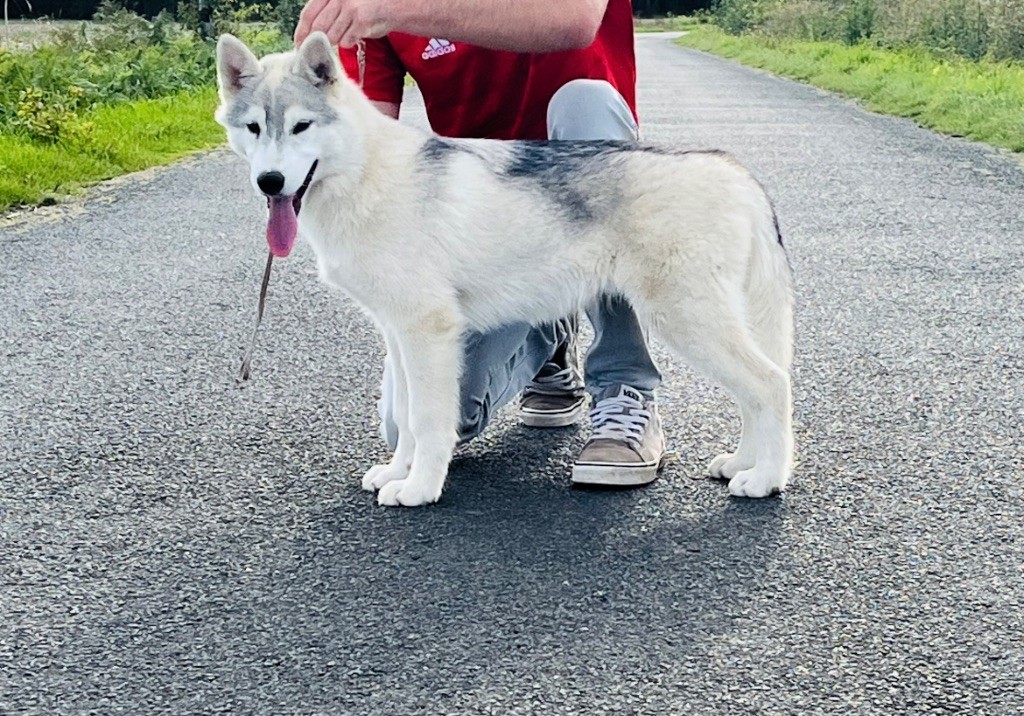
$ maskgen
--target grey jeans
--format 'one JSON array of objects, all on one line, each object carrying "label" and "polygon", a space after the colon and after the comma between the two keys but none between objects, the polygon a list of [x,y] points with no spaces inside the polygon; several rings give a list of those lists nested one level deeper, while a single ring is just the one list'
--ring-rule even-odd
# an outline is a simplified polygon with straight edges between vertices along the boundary
[{"label": "grey jeans", "polygon": [[[567,337],[570,321],[565,320],[535,327],[525,323],[512,324],[483,334],[474,332],[465,336],[461,396],[460,441],[468,441],[481,433],[495,411],[517,396],[531,381]],[[588,308],[587,315],[594,328],[595,337],[585,360],[585,381],[588,391],[596,401],[617,394],[621,385],[630,385],[650,398],[662,379],[649,354],[644,334],[632,309],[622,298],[607,295]],[[547,110],[548,137],[553,140],[636,140],[638,129],[628,105],[619,93],[606,81],[581,79],[564,84],[553,96]],[[386,359],[379,407],[382,435],[392,450],[397,442],[397,431],[391,415],[392,405],[391,363]]]}]

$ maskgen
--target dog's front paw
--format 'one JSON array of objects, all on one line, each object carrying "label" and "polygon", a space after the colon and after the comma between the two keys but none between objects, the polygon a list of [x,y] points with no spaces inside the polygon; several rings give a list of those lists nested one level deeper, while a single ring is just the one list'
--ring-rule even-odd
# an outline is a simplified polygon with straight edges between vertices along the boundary
[{"label": "dog's front paw", "polygon": [[434,503],[440,498],[443,482],[439,481],[435,484],[431,482],[407,478],[390,482],[381,488],[378,494],[378,504],[385,506],[397,506],[414,507]]},{"label": "dog's front paw", "polygon": [[712,460],[708,469],[710,476],[716,479],[721,479],[730,480],[740,472],[754,467],[754,461],[745,458],[734,453],[727,453],[718,456]]},{"label": "dog's front paw", "polygon": [[385,485],[393,481],[405,479],[408,475],[409,471],[409,467],[392,461],[386,464],[374,466],[367,471],[362,479],[362,489],[371,492],[381,489]]},{"label": "dog's front paw", "polygon": [[785,486],[786,480],[784,475],[766,470],[761,470],[755,468],[742,471],[735,475],[729,482],[729,490],[731,495],[739,497],[762,498],[782,491]]}]

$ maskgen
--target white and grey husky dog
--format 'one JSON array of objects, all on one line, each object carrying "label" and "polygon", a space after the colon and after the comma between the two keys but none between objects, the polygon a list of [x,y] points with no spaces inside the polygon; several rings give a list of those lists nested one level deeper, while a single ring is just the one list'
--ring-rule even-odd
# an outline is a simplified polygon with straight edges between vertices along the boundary
[{"label": "white and grey husky dog", "polygon": [[721,152],[680,152],[621,142],[522,142],[444,139],[382,115],[346,76],[325,34],[313,33],[297,51],[258,59],[239,39],[221,36],[217,54],[221,104],[216,116],[227,131],[230,146],[250,163],[252,183],[270,204],[267,240],[275,256],[287,256],[300,230],[317,257],[320,279],[347,292],[371,315],[383,333],[397,379],[394,415],[400,437],[391,462],[371,468],[361,482],[384,505],[420,506],[439,500],[456,440],[462,334],[468,330],[485,331],[510,322],[546,323],[574,313],[603,293],[621,293],[656,336],[735,395],[742,414],[742,434],[736,452],[716,457],[709,466],[712,476],[728,479],[733,496],[764,497],[785,487],[792,468],[791,416],[792,296],[790,271],[772,206],[761,185],[737,162]]}]

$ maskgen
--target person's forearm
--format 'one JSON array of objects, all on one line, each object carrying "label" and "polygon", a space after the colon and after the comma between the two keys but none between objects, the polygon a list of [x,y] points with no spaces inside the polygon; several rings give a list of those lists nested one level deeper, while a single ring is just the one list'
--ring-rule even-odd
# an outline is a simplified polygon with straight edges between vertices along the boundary
[{"label": "person's forearm", "polygon": [[547,52],[583,48],[592,43],[602,20],[608,0],[444,0],[393,0],[389,4],[393,10],[389,29],[416,35],[442,37],[455,41],[460,40],[491,49],[521,52]]},{"label": "person's forearm", "polygon": [[302,43],[312,31],[324,31],[331,42],[352,48],[360,39],[379,38],[393,31],[466,42],[491,49],[535,53],[584,48],[592,43],[604,16],[609,0],[309,0],[301,13],[294,37],[297,44]]}]

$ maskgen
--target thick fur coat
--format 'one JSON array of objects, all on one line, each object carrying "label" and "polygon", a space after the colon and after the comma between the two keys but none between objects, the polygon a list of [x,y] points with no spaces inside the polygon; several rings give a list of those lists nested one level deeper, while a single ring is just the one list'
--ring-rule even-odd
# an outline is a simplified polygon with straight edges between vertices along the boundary
[{"label": "thick fur coat", "polygon": [[302,200],[296,229],[314,250],[322,280],[347,292],[372,316],[383,333],[397,376],[395,416],[400,438],[391,462],[369,469],[362,482],[382,504],[416,506],[439,500],[457,437],[461,336],[469,329],[483,331],[512,321],[547,322],[572,314],[603,293],[623,294],[649,328],[686,361],[728,389],[739,403],[744,426],[737,450],[711,461],[711,475],[728,479],[732,495],[762,497],[785,488],[792,464],[790,368],[792,353],[792,296],[790,272],[773,208],[761,185],[735,160],[720,152],[681,152],[618,142],[511,142],[445,139],[382,116],[346,76],[325,36],[316,32],[295,52],[257,59],[238,39],[224,35],[217,48],[221,104],[217,114],[235,151],[249,161],[254,187],[271,198],[269,238],[274,253],[286,256],[294,239],[292,206]]}]

